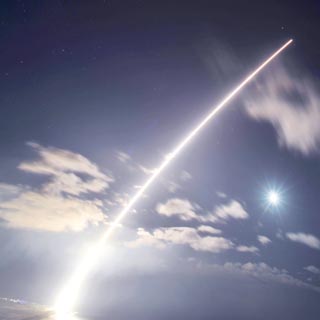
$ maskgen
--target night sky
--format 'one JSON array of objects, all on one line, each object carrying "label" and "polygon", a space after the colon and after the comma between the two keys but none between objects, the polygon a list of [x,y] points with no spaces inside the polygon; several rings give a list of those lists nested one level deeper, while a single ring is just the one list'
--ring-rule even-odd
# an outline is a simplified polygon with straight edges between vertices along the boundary
[{"label": "night sky", "polygon": [[116,229],[82,286],[77,301],[77,320],[146,320],[183,319],[216,320],[319,319],[320,309],[320,81],[320,3],[316,1],[136,1],[69,0],[61,1],[1,1],[0,9],[0,244],[0,320],[57,320],[50,308],[80,260],[168,154],[212,109],[234,87],[260,63],[292,37],[295,41],[198,134],[157,180]]}]

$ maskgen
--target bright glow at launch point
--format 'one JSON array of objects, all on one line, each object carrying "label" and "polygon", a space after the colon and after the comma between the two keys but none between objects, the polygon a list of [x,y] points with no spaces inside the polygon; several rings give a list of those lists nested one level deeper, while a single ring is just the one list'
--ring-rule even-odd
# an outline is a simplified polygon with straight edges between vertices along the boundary
[{"label": "bright glow at launch point", "polygon": [[106,241],[115,229],[145,192],[161,173],[192,139],[223,107],[225,107],[230,100],[244,87],[263,69],[278,55],[288,46],[293,42],[292,38],[266,60],[234,89],[197,125],[181,142],[165,159],[160,166],[156,169],[146,182],[132,198],[119,214],[97,243],[85,254],[82,260],[78,262],[76,269],[69,279],[65,282],[66,284],[58,296],[54,308],[57,320],[71,320],[74,308],[82,285],[91,268],[96,264],[103,249]]},{"label": "bright glow at launch point", "polygon": [[268,197],[268,201],[270,205],[275,206],[279,205],[280,201],[281,201],[279,193],[273,190],[269,192]]}]

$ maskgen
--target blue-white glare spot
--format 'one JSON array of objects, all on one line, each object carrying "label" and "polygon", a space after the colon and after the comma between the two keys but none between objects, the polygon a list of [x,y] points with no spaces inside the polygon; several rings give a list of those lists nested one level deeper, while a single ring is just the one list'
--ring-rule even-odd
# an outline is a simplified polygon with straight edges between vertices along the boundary
[{"label": "blue-white glare spot", "polygon": [[280,203],[281,202],[280,195],[279,193],[273,190],[272,190],[270,191],[269,192],[267,198],[268,201],[271,206],[278,206]]}]

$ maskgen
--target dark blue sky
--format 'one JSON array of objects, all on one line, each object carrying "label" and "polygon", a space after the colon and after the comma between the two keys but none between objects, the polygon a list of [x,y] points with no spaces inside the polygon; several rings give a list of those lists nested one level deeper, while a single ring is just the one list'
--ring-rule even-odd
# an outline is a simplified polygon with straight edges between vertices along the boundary
[{"label": "dark blue sky", "polygon": [[[212,121],[174,161],[127,217],[107,245],[99,261],[82,288],[77,309],[87,319],[226,319],[318,319],[320,311],[320,240],[319,221],[320,159],[319,30],[320,4],[316,1],[67,1],[2,1],[0,13],[1,58],[0,63],[0,258],[0,319],[51,319],[44,306],[50,306],[88,247],[100,234],[168,153],[239,81],[286,41],[293,37],[294,43]],[[280,194],[279,206],[269,206],[268,195],[273,189]]]}]

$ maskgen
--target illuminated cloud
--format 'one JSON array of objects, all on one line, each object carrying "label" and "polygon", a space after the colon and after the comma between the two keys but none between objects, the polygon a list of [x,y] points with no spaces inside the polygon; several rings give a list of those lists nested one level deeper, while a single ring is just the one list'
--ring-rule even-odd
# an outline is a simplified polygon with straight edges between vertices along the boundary
[{"label": "illuminated cloud", "polygon": [[81,194],[95,193],[100,193],[109,187],[109,183],[113,181],[111,177],[101,172],[97,165],[91,162],[86,158],[79,154],[66,150],[50,147],[46,148],[34,143],[27,143],[38,153],[38,158],[33,161],[23,161],[17,168],[27,172],[43,175],[49,179],[39,187],[23,186],[0,183],[0,217],[3,221],[3,225],[10,228],[22,228],[54,232],[69,231],[81,231],[90,224],[96,224],[105,222],[106,217],[103,211],[103,206],[101,201],[96,199],[85,199],[80,197]]},{"label": "illuminated cloud", "polygon": [[188,200],[186,199],[172,198],[167,201],[168,202],[162,203],[164,204],[160,203],[156,206],[156,212],[160,214],[168,217],[175,216],[179,217],[181,220],[188,221],[194,219],[198,219],[198,217],[195,211],[195,206]]},{"label": "illuminated cloud", "polygon": [[132,242],[128,243],[127,242],[127,246],[133,247],[144,246],[154,246],[157,248],[162,248],[168,244],[183,245],[187,245],[196,251],[204,251],[216,253],[227,250],[232,249],[234,245],[231,241],[222,237],[200,236],[197,229],[189,227],[169,227],[167,228],[161,228],[155,229],[152,233],[148,232],[143,229],[138,229],[138,238]]},{"label": "illuminated cloud", "polygon": [[219,206],[216,209],[214,213],[216,217],[220,220],[228,220],[229,218],[238,219],[246,219],[250,216],[249,215],[243,207],[240,202],[239,202],[235,200],[231,200],[228,204]]},{"label": "illuminated cloud", "polygon": [[294,150],[306,155],[319,150],[320,144],[320,97],[316,90],[310,81],[302,77],[297,78],[288,73],[286,69],[282,66],[278,65],[276,68],[272,68],[272,72],[266,72],[262,78],[262,82],[257,85],[255,94],[245,100],[245,106],[247,114],[252,118],[258,121],[264,121],[272,124],[277,133],[279,145],[283,146],[289,149]]},{"label": "illuminated cloud", "polygon": [[286,233],[286,236],[289,240],[303,244],[310,247],[311,248],[320,250],[320,239],[319,239],[313,235],[300,232],[296,233]]},{"label": "illuminated cloud", "polygon": [[157,239],[154,235],[142,228],[137,229],[137,234],[138,238],[135,240],[130,242],[126,242],[126,246],[132,248],[136,248],[142,246],[147,246],[154,247],[158,249],[163,249],[167,246],[166,245],[162,240]]},{"label": "illuminated cloud", "polygon": [[105,216],[102,210],[102,205],[100,201],[96,200],[83,200],[76,198],[53,195],[31,191],[25,191],[16,198],[6,201],[0,202],[0,218],[4,220],[4,225],[11,228],[22,228],[46,231],[57,232],[65,231],[69,230],[74,231],[81,231],[90,224],[96,224],[105,221]]},{"label": "illuminated cloud", "polygon": [[[59,193],[64,192],[74,195],[78,195],[82,193],[96,192],[100,192],[108,188],[110,183],[113,182],[113,178],[101,172],[97,165],[89,161],[88,159],[81,155],[67,150],[50,147],[44,147],[36,143],[28,143],[37,153],[40,158],[33,161],[24,161],[17,167],[21,170],[31,173],[50,176],[51,181],[44,186],[45,191],[53,193]],[[85,175],[86,178],[81,177],[77,174]]]},{"label": "illuminated cloud", "polygon": [[47,307],[41,305],[29,303],[21,300],[15,299],[4,298],[0,298],[0,319],[7,320],[54,320],[54,312]]}]

